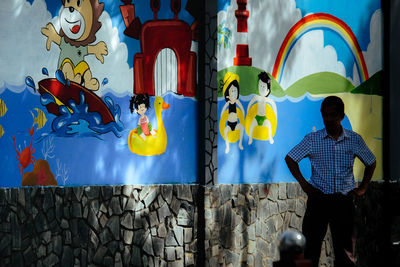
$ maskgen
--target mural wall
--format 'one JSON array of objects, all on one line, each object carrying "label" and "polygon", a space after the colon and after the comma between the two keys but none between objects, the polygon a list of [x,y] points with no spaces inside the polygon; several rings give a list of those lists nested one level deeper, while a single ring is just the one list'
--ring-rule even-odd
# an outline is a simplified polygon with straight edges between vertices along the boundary
[{"label": "mural wall", "polygon": [[[377,158],[377,168],[373,179],[382,179],[382,96],[383,20],[380,0],[359,1],[275,0],[218,0],[218,79],[219,84],[218,97],[219,131],[218,142],[218,183],[248,183],[289,182],[294,181],[284,161],[284,157],[293,146],[302,140],[307,133],[324,128],[320,112],[320,105],[324,97],[332,94],[341,97],[345,104],[346,116],[342,124],[346,128],[360,133]],[[362,178],[363,167],[357,159],[354,171],[356,179]],[[303,160],[300,165],[307,178],[311,173],[308,160]]]},{"label": "mural wall", "polygon": [[68,185],[180,183],[196,183],[197,169],[197,122],[196,80],[198,31],[194,4],[191,0],[107,1],[91,0],[5,0],[0,3],[1,16],[0,85],[0,187],[14,187],[30,185]]}]

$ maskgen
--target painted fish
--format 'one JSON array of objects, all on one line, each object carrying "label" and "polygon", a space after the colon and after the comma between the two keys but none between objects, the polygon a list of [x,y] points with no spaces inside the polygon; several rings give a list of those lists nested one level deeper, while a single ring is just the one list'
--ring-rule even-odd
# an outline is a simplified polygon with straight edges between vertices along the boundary
[{"label": "painted fish", "polygon": [[7,108],[5,103],[1,98],[0,101],[0,117],[4,116],[7,111]]},{"label": "painted fish", "polygon": [[35,108],[38,114],[37,117],[35,117],[32,111],[30,111],[33,117],[34,121],[33,125],[36,124],[38,125],[38,128],[36,129],[40,129],[46,124],[47,120],[47,119],[43,111],[37,108]]},{"label": "painted fish", "polygon": [[0,126],[0,139],[4,134],[5,132],[1,124]]}]

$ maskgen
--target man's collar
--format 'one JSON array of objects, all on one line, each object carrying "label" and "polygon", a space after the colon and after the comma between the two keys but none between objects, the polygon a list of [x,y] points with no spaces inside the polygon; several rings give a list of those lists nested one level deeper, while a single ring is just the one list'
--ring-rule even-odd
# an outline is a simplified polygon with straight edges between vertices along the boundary
[{"label": "man's collar", "polygon": [[[336,141],[340,141],[344,139],[344,138],[348,138],[349,136],[347,130],[342,127],[342,132],[341,134]],[[330,137],[330,136],[327,132],[326,128],[323,128],[321,132],[324,139]]]}]

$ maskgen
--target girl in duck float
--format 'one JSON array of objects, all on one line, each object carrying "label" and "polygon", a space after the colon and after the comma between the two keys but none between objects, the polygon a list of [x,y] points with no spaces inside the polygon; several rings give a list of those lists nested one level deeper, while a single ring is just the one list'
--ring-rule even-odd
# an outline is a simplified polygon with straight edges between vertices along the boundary
[{"label": "girl in duck float", "polygon": [[145,114],[148,109],[149,108],[150,108],[149,96],[146,92],[146,94],[140,94],[132,97],[130,101],[130,106],[131,114],[133,111],[133,104],[135,107],[134,111],[141,116],[138,123],[137,128],[137,133],[143,140],[147,137],[145,136],[154,135],[156,133],[152,127],[151,123],[150,123],[148,118]]},{"label": "girl in duck float", "polygon": [[[165,128],[162,119],[162,109],[168,109],[169,105],[163,101],[162,97],[157,96],[154,101],[154,107],[157,120],[158,131],[152,128],[149,121],[147,124],[149,135],[146,135],[145,132],[147,132],[145,124],[141,124],[139,118],[139,123],[138,128],[131,130],[128,138],[128,142],[129,148],[131,152],[139,155],[146,156],[159,155],[164,153],[166,149],[167,143],[167,136]],[[133,105],[135,102],[135,100],[131,100],[131,110],[133,109]],[[140,109],[140,103],[137,108],[139,115]],[[146,115],[143,114],[142,117]]]},{"label": "girl in duck float", "polygon": [[[258,76],[258,85],[259,95],[255,95],[248,104],[246,122],[246,131],[249,136],[249,140],[248,144],[251,145],[253,141],[253,138],[264,140],[269,140],[270,144],[274,144],[273,135],[276,129],[276,122],[277,110],[276,105],[274,101],[268,98],[271,92],[271,80],[266,72],[261,72]],[[254,102],[258,102],[254,105],[257,107],[252,107]],[[255,108],[257,111],[256,115],[254,115]],[[255,127],[258,131],[255,133],[254,131]],[[269,131],[265,133],[265,127]]]},{"label": "girl in duck float", "polygon": [[[244,129],[243,125],[244,119],[244,109],[242,105],[239,100],[239,76],[231,72],[227,72],[224,77],[223,84],[223,93],[226,102],[222,109],[221,113],[220,124],[220,131],[222,135],[221,127],[223,130],[223,136],[225,140],[226,146],[225,153],[229,153],[229,142],[235,143],[239,138],[239,149],[243,150],[242,142],[243,138]],[[225,126],[225,120],[227,124]]]}]

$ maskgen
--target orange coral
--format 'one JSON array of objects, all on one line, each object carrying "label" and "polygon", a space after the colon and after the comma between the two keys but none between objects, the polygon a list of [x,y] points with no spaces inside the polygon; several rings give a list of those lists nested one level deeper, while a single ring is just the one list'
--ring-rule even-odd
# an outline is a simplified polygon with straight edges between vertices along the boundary
[{"label": "orange coral", "polygon": [[34,164],[33,170],[32,172],[28,172],[23,175],[22,182],[22,186],[32,186],[36,185],[49,186],[54,186],[58,185],[57,180],[55,179],[53,174],[50,169],[49,164],[46,160],[38,159]]}]

